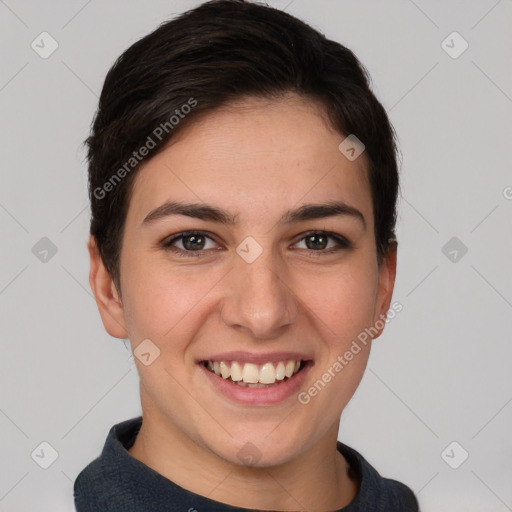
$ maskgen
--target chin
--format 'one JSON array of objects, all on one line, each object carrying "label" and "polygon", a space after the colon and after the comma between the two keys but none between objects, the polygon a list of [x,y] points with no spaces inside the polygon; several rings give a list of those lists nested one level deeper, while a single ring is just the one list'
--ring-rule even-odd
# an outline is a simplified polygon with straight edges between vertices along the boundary
[{"label": "chin", "polygon": [[243,435],[235,435],[223,446],[210,444],[210,450],[228,462],[235,465],[256,468],[264,468],[280,466],[294,460],[304,449],[304,447],[310,444],[303,436],[292,436],[288,425],[281,433],[277,433],[276,425],[275,423],[267,428],[262,428],[255,432],[245,431]]}]

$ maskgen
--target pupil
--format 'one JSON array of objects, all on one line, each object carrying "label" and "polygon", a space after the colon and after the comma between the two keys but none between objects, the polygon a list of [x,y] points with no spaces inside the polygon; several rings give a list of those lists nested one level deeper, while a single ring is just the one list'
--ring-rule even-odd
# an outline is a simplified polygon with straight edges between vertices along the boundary
[{"label": "pupil", "polygon": [[324,235],[314,234],[316,235],[310,235],[306,240],[306,244],[309,249],[324,249],[327,245],[327,237]]},{"label": "pupil", "polygon": [[203,237],[200,235],[189,235],[184,238],[183,243],[184,247],[189,250],[200,249],[203,247],[204,243]]}]

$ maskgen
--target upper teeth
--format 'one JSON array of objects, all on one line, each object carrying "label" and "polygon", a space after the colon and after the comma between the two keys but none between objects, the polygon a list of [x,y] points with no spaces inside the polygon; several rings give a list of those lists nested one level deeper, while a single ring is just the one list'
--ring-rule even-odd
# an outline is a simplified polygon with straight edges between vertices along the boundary
[{"label": "upper teeth", "polygon": [[207,368],[226,379],[230,378],[235,382],[243,381],[245,383],[250,383],[273,384],[277,381],[281,381],[286,377],[291,378],[299,369],[301,360],[289,360],[287,361],[281,361],[277,363],[268,362],[260,366],[252,363],[242,363],[235,361],[231,362],[223,361],[207,361]]}]

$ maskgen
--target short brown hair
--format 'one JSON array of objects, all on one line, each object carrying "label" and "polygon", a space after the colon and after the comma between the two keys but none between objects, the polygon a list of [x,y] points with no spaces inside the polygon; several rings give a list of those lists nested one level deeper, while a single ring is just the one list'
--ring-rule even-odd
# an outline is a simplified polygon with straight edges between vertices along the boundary
[{"label": "short brown hair", "polygon": [[[249,96],[273,98],[291,92],[316,101],[323,105],[333,127],[343,135],[355,134],[364,144],[374,211],[376,244],[379,264],[395,239],[396,204],[399,185],[394,132],[384,109],[370,89],[368,73],[352,52],[291,15],[268,6],[236,0],[219,0],[205,3],[165,23],[127,49],[117,60],[107,74],[90,135],[86,141],[88,146],[89,194],[91,205],[90,233],[94,236],[104,264],[119,288],[119,259],[126,216],[134,177],[141,162],[152,157],[178,132],[197,118],[233,100]],[[149,151],[138,151],[150,145]]]}]

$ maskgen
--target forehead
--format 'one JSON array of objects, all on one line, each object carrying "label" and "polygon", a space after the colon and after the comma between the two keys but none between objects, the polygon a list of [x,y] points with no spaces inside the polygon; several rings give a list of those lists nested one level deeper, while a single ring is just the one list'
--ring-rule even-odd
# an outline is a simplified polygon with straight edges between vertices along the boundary
[{"label": "forehead", "polygon": [[255,216],[262,220],[276,212],[305,203],[341,200],[362,210],[367,218],[371,217],[371,196],[364,155],[353,161],[348,160],[337,148],[345,137],[332,128],[321,106],[295,95],[276,100],[252,98],[236,102],[209,113],[190,124],[173,138],[166,148],[142,166],[136,175],[128,215],[133,220],[142,218],[149,210],[170,199],[208,203],[230,209],[244,219],[244,214]]}]

